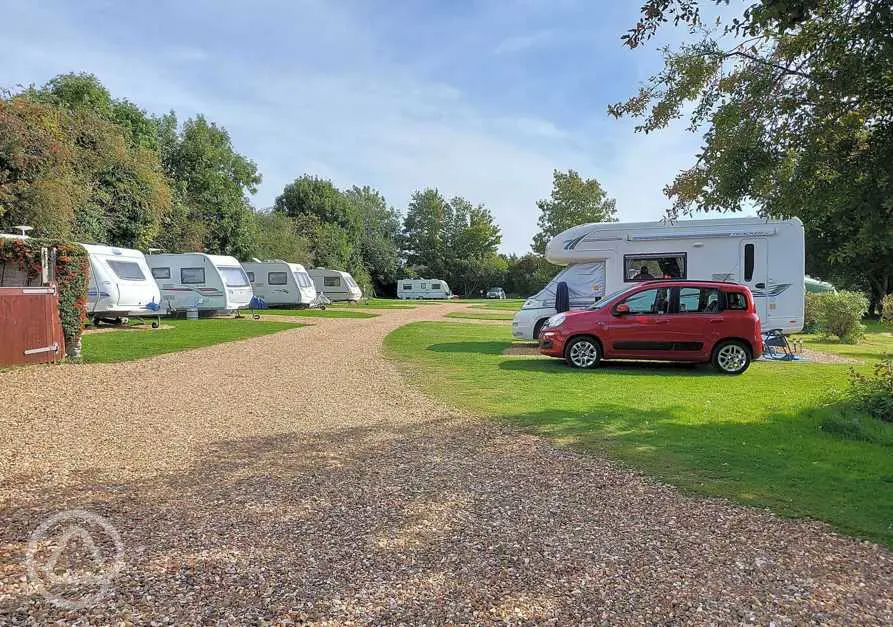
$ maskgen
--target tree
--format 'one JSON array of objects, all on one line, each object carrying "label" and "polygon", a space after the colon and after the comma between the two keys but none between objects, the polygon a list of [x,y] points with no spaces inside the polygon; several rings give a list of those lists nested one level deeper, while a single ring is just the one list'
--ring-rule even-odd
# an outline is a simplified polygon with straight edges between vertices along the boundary
[{"label": "tree", "polygon": [[344,194],[359,216],[363,226],[363,232],[359,244],[363,265],[368,273],[377,293],[383,294],[391,290],[397,279],[399,260],[400,217],[398,212],[388,205],[384,197],[377,191],[367,186],[361,187],[354,186]]},{"label": "tree", "polygon": [[650,79],[637,95],[608,109],[612,115],[639,118],[638,132],[652,132],[665,127],[690,107],[690,130],[704,132],[704,144],[694,165],[680,173],[665,190],[672,201],[671,214],[711,211],[736,212],[754,205],[762,215],[776,217],[800,216],[806,229],[808,270],[820,276],[853,277],[850,268],[858,267],[870,286],[875,302],[893,289],[893,110],[888,78],[893,74],[893,48],[888,44],[893,27],[893,7],[885,0],[765,0],[749,2],[740,14],[709,29],[702,22],[697,0],[649,0],[643,8],[642,18],[624,39],[629,48],[642,47],[666,20],[687,26],[698,39],[663,51],[664,69]]},{"label": "tree", "polygon": [[306,265],[310,265],[313,260],[310,243],[306,237],[298,232],[294,220],[280,213],[274,212],[256,212],[254,215],[256,236],[253,256],[262,259],[281,259]]},{"label": "tree", "polygon": [[556,273],[556,267],[545,260],[543,256],[533,253],[529,253],[521,257],[511,256],[507,259],[508,265],[503,286],[507,293],[524,297],[530,296],[540,291],[551,279]]},{"label": "tree", "polygon": [[359,233],[361,229],[361,221],[358,213],[344,194],[329,181],[308,175],[304,175],[285,187],[282,193],[275,199],[274,210],[295,217],[305,214],[313,215],[323,222],[336,224],[349,233]]},{"label": "tree", "polygon": [[608,196],[596,179],[583,179],[575,170],[569,170],[565,173],[555,170],[553,174],[553,188],[550,198],[538,201],[537,206],[541,212],[538,221],[539,232],[534,236],[532,247],[535,252],[544,254],[546,245],[555,235],[567,229],[580,224],[592,222],[609,222],[616,221],[616,201]]},{"label": "tree", "polygon": [[452,219],[452,209],[437,189],[427,188],[413,193],[404,220],[402,234],[403,249],[407,265],[416,266],[416,271],[423,275],[436,276],[442,275],[445,269],[445,256],[447,248],[447,228]]}]

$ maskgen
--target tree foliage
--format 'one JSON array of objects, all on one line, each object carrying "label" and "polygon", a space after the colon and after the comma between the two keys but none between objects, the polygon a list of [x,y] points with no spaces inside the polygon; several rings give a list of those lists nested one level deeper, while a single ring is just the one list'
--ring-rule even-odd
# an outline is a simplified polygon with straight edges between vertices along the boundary
[{"label": "tree foliage", "polygon": [[537,202],[540,213],[538,221],[539,232],[534,236],[532,247],[535,252],[543,255],[547,243],[557,234],[576,225],[593,222],[609,222],[616,221],[616,201],[608,197],[606,192],[596,179],[583,179],[578,172],[571,170],[564,172],[556,170],[553,173],[553,189],[549,199],[544,199]]},{"label": "tree foliage", "polygon": [[688,27],[691,39],[674,49],[663,48],[664,68],[633,97],[609,108],[611,115],[637,117],[641,133],[662,129],[690,109],[689,128],[704,132],[704,144],[695,163],[664,189],[672,201],[671,214],[711,211],[732,212],[755,206],[763,216],[802,218],[806,230],[809,273],[854,285],[863,279],[876,300],[893,289],[893,100],[890,87],[893,74],[893,5],[885,0],[762,0],[743,3],[740,14],[709,27],[703,22],[698,0],[649,0],[643,7],[641,20],[623,39],[632,49],[644,45],[666,21]]}]

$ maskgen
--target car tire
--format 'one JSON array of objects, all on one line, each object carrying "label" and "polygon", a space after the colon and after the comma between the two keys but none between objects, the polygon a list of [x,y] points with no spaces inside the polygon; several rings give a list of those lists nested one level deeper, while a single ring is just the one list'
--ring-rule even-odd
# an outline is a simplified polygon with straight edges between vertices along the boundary
[{"label": "car tire", "polygon": [[533,332],[533,340],[539,341],[541,332],[544,325],[547,319],[542,319],[537,322],[534,327]]},{"label": "car tire", "polygon": [[596,367],[599,363],[601,359],[601,348],[598,341],[591,337],[587,336],[583,336],[572,339],[567,345],[565,349],[565,360],[571,367],[583,369],[591,369]]},{"label": "car tire", "polygon": [[743,342],[735,340],[728,340],[718,343],[714,349],[711,362],[716,370],[722,374],[733,375],[741,374],[747,370],[751,361],[751,351]]}]

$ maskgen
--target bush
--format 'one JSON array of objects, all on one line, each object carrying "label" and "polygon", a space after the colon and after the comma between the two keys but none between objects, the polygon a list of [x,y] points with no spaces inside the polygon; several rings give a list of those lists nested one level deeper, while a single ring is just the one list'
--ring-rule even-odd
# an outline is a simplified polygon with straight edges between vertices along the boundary
[{"label": "bush", "polygon": [[844,343],[856,343],[864,336],[864,327],[861,323],[862,317],[867,313],[869,306],[869,301],[864,295],[858,292],[844,291],[821,293],[814,299],[817,330],[825,335],[838,337]]},{"label": "bush", "polygon": [[817,293],[807,292],[805,296],[804,326],[803,333],[815,333],[819,331],[819,310],[821,298],[824,293]]},{"label": "bush", "polygon": [[850,376],[850,393],[853,399],[862,410],[874,417],[889,422],[893,422],[893,358],[887,356],[875,365],[873,373],[865,375],[852,370]]},{"label": "bush", "polygon": [[893,326],[893,294],[888,294],[881,300],[881,322],[887,325]]}]

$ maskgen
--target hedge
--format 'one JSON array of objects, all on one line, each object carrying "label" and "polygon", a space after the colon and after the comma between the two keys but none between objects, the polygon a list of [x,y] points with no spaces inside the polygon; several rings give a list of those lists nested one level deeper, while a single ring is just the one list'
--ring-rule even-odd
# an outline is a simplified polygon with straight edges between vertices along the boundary
[{"label": "hedge", "polygon": [[59,293],[59,313],[67,350],[78,344],[87,316],[86,304],[89,275],[89,260],[86,250],[78,244],[65,241],[33,238],[23,239],[12,239],[0,238],[0,265],[4,264],[14,266],[26,273],[31,282],[42,273],[41,258],[41,248],[55,248],[57,252],[55,268],[55,278]]}]

